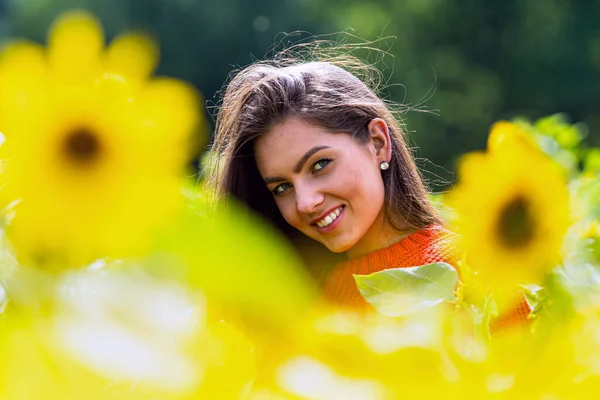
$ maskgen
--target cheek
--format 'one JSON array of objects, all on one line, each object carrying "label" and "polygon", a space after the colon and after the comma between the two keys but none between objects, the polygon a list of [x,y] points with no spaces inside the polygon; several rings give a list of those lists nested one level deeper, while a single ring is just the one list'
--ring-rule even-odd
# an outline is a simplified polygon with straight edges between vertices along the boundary
[{"label": "cheek", "polygon": [[292,196],[290,195],[276,200],[276,204],[281,214],[287,223],[295,227],[299,226],[299,216],[296,211],[295,202]]},{"label": "cheek", "polygon": [[366,216],[373,214],[378,214],[383,205],[384,193],[384,184],[379,170],[374,168],[369,164],[351,163],[332,183],[340,197],[346,199],[355,210]]}]

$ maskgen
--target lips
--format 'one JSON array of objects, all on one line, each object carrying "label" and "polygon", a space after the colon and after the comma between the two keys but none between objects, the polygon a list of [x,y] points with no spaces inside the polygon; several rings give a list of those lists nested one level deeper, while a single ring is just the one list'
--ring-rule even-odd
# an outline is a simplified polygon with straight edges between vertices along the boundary
[{"label": "lips", "polygon": [[344,208],[343,204],[342,206],[337,206],[326,211],[319,217],[311,221],[311,225],[315,225],[319,228],[324,228],[330,225],[335,222],[342,212]]},{"label": "lips", "polygon": [[339,216],[343,208],[344,207],[340,206],[333,211],[328,214],[323,218],[316,222],[316,225],[321,228],[325,227],[333,223]]}]

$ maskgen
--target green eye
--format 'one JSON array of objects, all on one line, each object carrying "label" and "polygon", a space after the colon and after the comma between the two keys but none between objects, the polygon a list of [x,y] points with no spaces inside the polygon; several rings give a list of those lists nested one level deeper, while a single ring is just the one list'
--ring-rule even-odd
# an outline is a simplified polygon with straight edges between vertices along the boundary
[{"label": "green eye", "polygon": [[312,169],[314,173],[315,172],[318,172],[325,168],[332,160],[330,159],[321,159],[314,164]]},{"label": "green eye", "polygon": [[292,185],[288,183],[284,183],[279,185],[272,190],[272,193],[276,196],[280,195],[286,192],[291,186]]}]

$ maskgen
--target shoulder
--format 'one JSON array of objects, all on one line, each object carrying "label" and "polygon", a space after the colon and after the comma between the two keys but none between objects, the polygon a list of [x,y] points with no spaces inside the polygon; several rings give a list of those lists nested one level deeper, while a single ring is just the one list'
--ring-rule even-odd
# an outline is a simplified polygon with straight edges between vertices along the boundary
[{"label": "shoulder", "polygon": [[391,246],[376,251],[360,258],[339,263],[331,272],[345,274],[350,273],[368,274],[386,269],[411,267],[440,262],[446,262],[456,267],[460,258],[458,250],[458,235],[439,225],[432,225],[414,232]]},{"label": "shoulder", "polygon": [[402,241],[403,246],[405,250],[404,260],[396,260],[403,264],[398,267],[404,266],[407,267],[434,263],[439,262],[446,262],[456,267],[460,257],[458,246],[458,242],[459,236],[455,233],[440,225],[433,225],[422,229],[410,235]]},{"label": "shoulder", "polygon": [[393,268],[405,268],[440,262],[448,263],[457,269],[459,257],[457,243],[458,235],[441,226],[433,225],[415,232],[389,247],[381,249],[357,259],[349,260],[338,263],[326,274],[321,282],[322,290],[327,297],[336,301],[345,303],[360,304],[364,301],[359,293],[353,278],[355,274],[365,275]]}]

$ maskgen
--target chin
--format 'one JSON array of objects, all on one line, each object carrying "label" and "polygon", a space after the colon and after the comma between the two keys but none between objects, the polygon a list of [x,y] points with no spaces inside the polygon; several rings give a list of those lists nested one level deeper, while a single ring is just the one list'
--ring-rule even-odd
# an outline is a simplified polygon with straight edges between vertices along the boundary
[{"label": "chin", "polygon": [[343,253],[351,249],[354,244],[352,243],[324,243],[324,244],[328,249],[329,250],[334,253]]}]

